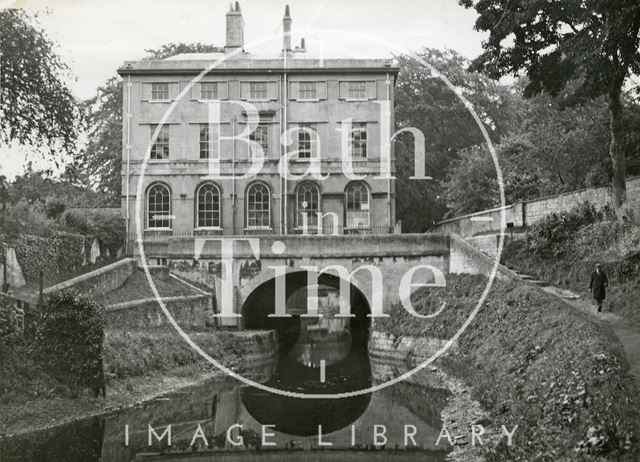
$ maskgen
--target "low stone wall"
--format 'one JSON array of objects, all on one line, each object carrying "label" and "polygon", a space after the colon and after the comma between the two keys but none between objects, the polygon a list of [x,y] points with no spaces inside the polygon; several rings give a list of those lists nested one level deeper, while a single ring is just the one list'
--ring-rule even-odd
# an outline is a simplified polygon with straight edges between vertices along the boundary
[{"label": "low stone wall", "polygon": [[523,204],[519,203],[500,208],[495,208],[442,221],[436,224],[429,232],[432,233],[439,233],[456,234],[465,237],[500,231],[502,227],[502,214],[504,211],[504,228],[519,228],[525,225],[523,214]]},{"label": "low stone wall", "polygon": [[85,295],[98,296],[113,291],[122,285],[137,270],[137,262],[131,258],[127,258],[90,272],[49,287],[44,290],[44,294],[48,294],[67,289],[73,289]]},{"label": "low stone wall", "polygon": [[475,248],[479,250],[483,253],[494,259],[498,258],[498,251],[499,239],[501,235],[503,236],[505,245],[511,240],[521,239],[525,238],[526,234],[521,232],[519,233],[507,233],[501,234],[499,233],[467,237],[465,240]]},{"label": "low stone wall", "polygon": [[[589,188],[517,203],[509,205],[504,208],[505,220],[505,228],[519,228],[529,226],[540,221],[552,213],[566,212],[585,202],[591,203],[598,209],[602,209],[612,203],[611,187],[607,186]],[[495,208],[444,220],[436,224],[430,231],[436,233],[454,233],[466,238],[484,233],[499,232],[501,228],[501,220],[502,208]],[[633,207],[637,208],[640,204],[640,177],[627,178],[627,202]]]},{"label": "low stone wall", "polygon": [[[380,359],[384,360],[405,362],[413,360],[426,360],[430,358],[446,345],[447,340],[430,338],[406,336],[397,336],[383,332],[377,331],[372,331],[369,341],[369,352],[372,358]],[[458,350],[455,342],[447,351],[447,353],[454,353]]]},{"label": "low stone wall", "polygon": [[[405,256],[424,256],[426,250],[429,255],[439,256],[447,254],[447,239],[446,235],[428,234],[410,234],[390,235],[326,235],[322,236],[284,235],[234,236],[238,240],[234,248],[234,258],[254,259],[254,250],[259,250],[261,258],[325,258],[363,258]],[[163,241],[144,241],[145,254],[149,264],[164,264],[167,259],[182,259],[193,260],[197,253],[198,259],[219,259],[221,255],[221,245],[210,238],[178,237],[169,237]],[[283,251],[278,253],[273,252],[275,242],[284,243]],[[247,239],[254,238],[258,248],[253,249]],[[134,256],[139,256],[137,247]],[[221,236],[228,239],[233,236]]]},{"label": "low stone wall", "polygon": [[[147,327],[158,327],[171,324],[166,316],[159,303],[154,297],[149,299],[137,300],[107,306],[105,312],[106,327],[112,328],[143,329]],[[199,330],[209,328],[212,324],[210,304],[211,297],[204,295],[195,295],[191,296],[165,297],[161,299],[177,323],[184,329],[192,329]]]},{"label": "low stone wall", "polygon": [[[495,260],[485,254],[457,235],[453,234],[451,236],[449,266],[448,274],[481,274],[488,277],[491,273],[495,265]],[[520,278],[516,273],[503,265],[498,264],[496,278],[503,280],[519,280]]]}]

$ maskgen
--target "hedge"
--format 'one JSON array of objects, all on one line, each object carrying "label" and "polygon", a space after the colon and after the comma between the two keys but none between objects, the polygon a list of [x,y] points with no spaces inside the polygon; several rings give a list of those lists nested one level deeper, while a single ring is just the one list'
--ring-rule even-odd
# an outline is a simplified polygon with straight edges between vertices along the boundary
[{"label": "hedge", "polygon": [[25,234],[16,237],[11,244],[15,248],[18,261],[27,280],[37,280],[41,269],[45,273],[58,273],[76,270],[82,263],[82,257],[84,245],[84,236],[63,232],[56,232],[52,237],[48,238]]}]

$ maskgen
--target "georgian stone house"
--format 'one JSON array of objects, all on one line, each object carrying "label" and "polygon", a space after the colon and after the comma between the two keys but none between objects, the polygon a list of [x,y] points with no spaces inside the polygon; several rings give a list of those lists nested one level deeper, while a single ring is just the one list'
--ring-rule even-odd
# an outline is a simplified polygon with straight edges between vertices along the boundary
[{"label": "georgian stone house", "polygon": [[[131,237],[140,223],[145,236],[189,236],[225,234],[288,233],[393,233],[395,227],[394,180],[383,174],[385,164],[392,175],[395,170],[393,151],[389,146],[386,165],[382,154],[393,127],[393,105],[394,85],[398,70],[391,59],[339,59],[313,57],[302,39],[299,46],[291,46],[291,20],[288,5],[283,20],[283,47],[272,56],[255,55],[244,50],[244,22],[238,2],[226,14],[226,45],[221,53],[187,53],[164,59],[125,62],[118,72],[124,78],[123,169],[122,210]],[[258,112],[259,122],[249,134],[249,104]],[[287,168],[295,178],[283,177],[278,166],[286,155]],[[257,155],[262,165],[259,172],[249,175]],[[302,176],[314,164],[320,174]],[[345,155],[352,174],[345,174]],[[211,116],[214,105],[217,111],[214,125]],[[212,160],[216,160],[216,174],[212,175]]]}]

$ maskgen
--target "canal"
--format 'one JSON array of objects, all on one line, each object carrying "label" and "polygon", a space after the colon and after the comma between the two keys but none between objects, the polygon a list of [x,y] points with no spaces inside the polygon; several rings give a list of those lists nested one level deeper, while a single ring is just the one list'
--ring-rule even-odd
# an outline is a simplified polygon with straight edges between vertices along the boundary
[{"label": "canal", "polygon": [[[238,380],[223,376],[160,397],[131,408],[0,441],[0,461],[46,461],[85,462],[215,460],[385,460],[392,453],[395,460],[442,461],[450,449],[446,438],[436,445],[442,424],[440,415],[451,393],[428,372],[423,370],[408,380],[378,391],[337,399],[305,399],[289,397],[248,386]],[[244,365],[242,375],[274,389],[307,394],[335,394],[367,389],[405,372],[406,366],[372,359],[368,353],[369,320],[367,302],[356,297],[349,300],[357,316],[344,320],[335,317],[340,297],[331,286],[316,287],[320,317],[310,318],[304,316],[303,305],[308,295],[305,289],[296,290],[287,297],[287,310],[293,317],[276,320],[262,316],[261,311],[250,322],[254,328],[264,328],[266,323],[278,332],[281,346],[278,356],[270,363]],[[263,301],[270,298],[261,296],[255,299]]]}]

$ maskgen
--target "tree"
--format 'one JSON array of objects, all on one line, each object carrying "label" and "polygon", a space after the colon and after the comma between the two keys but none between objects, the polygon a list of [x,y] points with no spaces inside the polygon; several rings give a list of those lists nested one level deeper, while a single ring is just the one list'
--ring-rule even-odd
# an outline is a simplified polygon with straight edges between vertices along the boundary
[{"label": "tree", "polygon": [[460,158],[452,163],[451,170],[444,185],[446,192],[447,204],[449,208],[449,215],[454,216],[470,213],[498,206],[500,204],[498,183],[496,171],[489,152],[487,146],[474,146],[460,152]]},{"label": "tree", "polygon": [[[622,131],[622,87],[629,73],[640,71],[639,35],[640,25],[640,3],[636,0],[527,0],[458,0],[463,7],[474,8],[479,15],[475,29],[489,32],[489,37],[483,44],[484,52],[474,61],[472,69],[485,71],[490,76],[496,78],[525,71],[529,79],[524,96],[531,96],[547,90],[553,97],[569,90],[573,99],[595,98],[606,94],[609,114],[609,155],[611,159],[615,209],[620,211],[626,199],[626,163],[621,147]],[[577,85],[572,88],[570,84],[577,81]]]},{"label": "tree", "polygon": [[48,373],[71,389],[73,395],[77,395],[81,388],[93,386],[97,372],[101,371],[104,333],[103,308],[92,300],[70,291],[63,291],[52,293],[38,312],[34,342],[34,353]]},{"label": "tree", "polygon": [[[75,179],[87,187],[97,191],[104,196],[110,205],[119,205],[121,190],[122,148],[122,131],[123,83],[119,76],[115,76],[106,81],[104,85],[98,88],[96,96],[83,102],[83,106],[87,128],[88,144],[76,155],[72,169]],[[182,53],[200,53],[221,51],[221,48],[200,43],[191,44],[179,43],[168,43],[155,50],[146,50],[147,54],[146,59],[162,59]]]},{"label": "tree", "polygon": [[77,103],[62,79],[69,70],[54,51],[54,45],[35,23],[35,17],[28,15],[23,9],[0,9],[0,110],[0,141],[7,144],[12,142],[46,148],[54,155],[58,147],[67,152],[72,152],[76,143],[79,112]]},{"label": "tree", "polygon": [[102,86],[98,88],[96,96],[83,103],[87,125],[88,142],[76,158],[73,167],[77,179],[84,183],[92,189],[104,195],[108,204],[119,205],[121,188],[122,150],[122,125],[123,91],[121,79],[117,76],[111,78]]},{"label": "tree", "polygon": [[209,53],[224,52],[224,48],[218,47],[210,44],[194,43],[189,44],[180,42],[182,43],[170,43],[162,45],[159,49],[150,49],[144,50],[148,53],[145,59],[163,59],[183,53]]},{"label": "tree", "polygon": [[45,203],[48,197],[54,197],[69,207],[90,206],[97,206],[104,205],[104,197],[96,192],[77,186],[64,176],[61,178],[55,178],[40,171],[27,171],[24,175],[18,176],[12,182],[7,184],[7,199],[9,204],[15,204],[22,200],[32,204],[38,202]]},{"label": "tree", "polygon": [[0,175],[0,210],[4,211],[6,208],[6,203],[7,203],[9,199],[8,190],[8,183],[6,178],[4,175]]},{"label": "tree", "polygon": [[[475,121],[461,100],[444,83],[422,64],[410,56],[401,55],[396,57],[400,70],[395,89],[395,115],[397,128],[414,127],[420,129],[425,136],[427,156],[426,174],[432,177],[435,181],[413,180],[408,179],[413,175],[414,161],[413,142],[408,134],[398,135],[395,146],[397,176],[396,191],[397,218],[403,220],[403,231],[418,232],[425,231],[441,218],[446,210],[444,193],[441,184],[445,179],[450,163],[458,158],[457,152],[485,142],[480,129],[475,129]],[[477,72],[467,71],[470,61],[450,49],[443,51],[425,48],[416,54],[447,77],[465,96],[472,104],[484,123],[492,139],[497,140],[508,133],[519,121],[519,96],[511,87],[500,84]]]},{"label": "tree", "polygon": [[[562,97],[553,98],[544,92],[522,102],[522,122],[495,145],[503,176],[506,201],[510,203],[606,184],[611,170],[608,152],[608,127],[607,104],[604,97],[588,100],[567,108]],[[497,178],[495,169],[488,169],[479,161],[465,164],[464,168],[453,168],[449,170],[449,182],[445,184],[445,197],[455,198],[452,208],[472,212],[481,210],[482,201],[478,201],[474,196],[483,194],[482,185]],[[640,174],[640,153],[638,147],[640,132],[640,105],[626,98],[622,149],[628,164],[630,174]],[[467,186],[466,195],[459,196],[449,189],[465,183],[468,178],[475,178],[486,174],[487,179]],[[491,163],[489,151],[485,151],[485,161]]]}]

